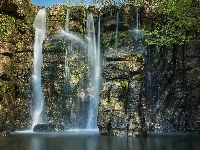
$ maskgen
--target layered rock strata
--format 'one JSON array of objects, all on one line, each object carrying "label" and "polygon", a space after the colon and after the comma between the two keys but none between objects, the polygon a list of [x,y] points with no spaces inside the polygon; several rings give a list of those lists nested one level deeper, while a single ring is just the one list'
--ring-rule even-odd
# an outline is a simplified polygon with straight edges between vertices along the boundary
[{"label": "layered rock strata", "polygon": [[143,79],[144,59],[141,55],[137,54],[113,54],[111,55],[107,55],[106,58],[107,62],[102,72],[102,76],[105,80],[103,83],[102,88],[100,92],[100,99],[98,111],[98,125],[100,132],[100,134],[105,135],[128,136],[135,136],[133,137],[146,136],[147,134],[147,128],[145,120],[145,101],[143,85]]},{"label": "layered rock strata", "polygon": [[[199,102],[200,79],[199,75],[200,69],[199,60],[200,56],[199,53],[199,49],[200,45],[199,40],[193,40],[184,47],[177,47],[177,50],[171,49],[173,50],[167,49],[168,53],[165,51],[156,51],[152,49],[149,52],[149,58],[147,59],[146,70],[146,96],[148,100],[147,103],[147,114],[148,128],[150,132],[181,132],[200,133],[199,126],[200,128],[200,100]],[[156,55],[161,55],[157,59]]]}]

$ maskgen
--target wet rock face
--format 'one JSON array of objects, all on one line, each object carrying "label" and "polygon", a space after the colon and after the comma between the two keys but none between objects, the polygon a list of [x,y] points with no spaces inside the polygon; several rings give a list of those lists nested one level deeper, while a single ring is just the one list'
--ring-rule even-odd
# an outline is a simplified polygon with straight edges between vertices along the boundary
[{"label": "wet rock face", "polygon": [[33,131],[36,132],[50,132],[63,131],[64,130],[64,126],[59,124],[54,125],[56,124],[38,124],[34,126]]},{"label": "wet rock face", "polygon": [[142,64],[139,62],[136,63],[135,61],[111,61],[106,64],[102,73],[102,77],[107,80],[112,79],[129,79],[133,77],[131,76],[135,76],[134,75],[139,73],[142,72],[143,68],[144,68],[143,64]]},{"label": "wet rock face", "polygon": [[15,130],[15,125],[9,121],[4,120],[0,114],[0,136],[9,136],[10,134],[10,132],[14,132]]},{"label": "wet rock face", "polygon": [[136,137],[141,136],[146,136],[147,129],[145,120],[144,116],[145,110],[145,99],[143,93],[143,85],[142,74],[144,66],[143,67],[144,60],[141,55],[127,54],[113,54],[111,55],[107,55],[106,59],[108,60],[102,72],[102,75],[105,80],[106,81],[102,84],[102,88],[100,92],[100,101],[98,109],[98,126],[101,134],[107,135],[126,136],[132,136]]},{"label": "wet rock face", "polygon": [[[27,128],[30,124],[30,107],[29,102],[26,98],[30,75],[30,69],[29,67],[31,66],[28,62],[23,60],[24,57],[22,53],[20,53],[20,60],[18,60],[19,56],[18,57],[18,53],[14,52],[14,46],[12,43],[8,42],[0,42],[0,97],[0,113],[2,118],[1,119],[1,127],[0,131],[5,134],[3,135],[10,135],[6,133],[8,133],[13,131],[17,129]],[[30,58],[25,56],[27,60]],[[21,64],[24,63],[23,65]]]},{"label": "wet rock face", "polygon": [[3,135],[9,135],[9,132],[15,130],[22,129],[30,127],[31,121],[31,110],[30,103],[31,99],[29,96],[29,89],[31,81],[30,81],[32,69],[32,54],[31,50],[33,38],[33,34],[31,22],[32,22],[32,12],[34,16],[34,12],[33,7],[30,0],[19,1],[17,0],[1,0],[0,5],[0,13],[1,19],[0,19],[2,31],[0,37],[1,37],[0,42],[0,113],[2,120],[0,129]]},{"label": "wet rock face", "polygon": [[[185,87],[186,87],[186,91],[185,94],[187,99],[186,103],[185,112],[185,117],[187,121],[186,124],[186,131],[198,133],[200,134],[200,98],[199,100],[200,94],[200,62],[200,57],[199,59],[200,53],[199,54],[200,48],[200,40],[195,40],[188,43],[188,48],[186,56],[185,65],[186,63],[186,74],[185,76],[187,81]],[[190,67],[187,66],[191,62],[193,62],[190,69]],[[196,60],[195,62],[193,61]]]},{"label": "wet rock face", "polygon": [[[89,95],[92,94],[88,84],[87,77],[87,73],[88,71],[86,62],[81,52],[81,48],[79,48],[77,44],[72,43],[71,46],[73,46],[73,51],[70,50],[65,40],[57,39],[49,39],[49,44],[56,45],[55,49],[47,49],[43,50],[43,56],[44,60],[42,70],[42,81],[43,91],[45,99],[44,113],[43,118],[44,122],[52,124],[56,124],[58,123],[63,125],[67,128],[83,128],[87,125],[85,121],[87,118],[87,113],[84,112],[89,109]],[[68,54],[66,57],[66,49]]]},{"label": "wet rock face", "polygon": [[[180,47],[175,51],[173,48],[172,50],[168,49],[164,50],[172,54],[170,57],[165,53],[161,51],[155,52],[161,57],[156,58],[152,48],[149,58],[147,58],[146,73],[146,77],[147,81],[146,85],[147,107],[147,114],[148,128],[150,132],[181,132],[200,133],[200,102],[199,98],[200,96],[199,92],[200,88],[200,64],[199,53],[200,43],[197,39],[188,43],[185,48]],[[171,60],[168,62],[164,60]]]},{"label": "wet rock face", "polygon": [[7,66],[8,68],[10,64],[11,66],[11,61],[13,54],[13,45],[11,43],[7,42],[0,42],[0,65],[1,63],[0,68],[0,79],[5,81],[9,80],[9,73],[6,69]]},{"label": "wet rock face", "polygon": [[2,0],[0,4],[0,9],[4,11],[10,12],[14,12],[17,11],[18,6],[16,4],[16,0]]},{"label": "wet rock face", "polygon": [[63,114],[62,110],[63,112],[65,108],[63,103],[61,102],[65,102],[62,99],[62,94],[63,86],[62,86],[64,78],[64,65],[63,67],[64,61],[64,55],[60,49],[59,49],[52,51],[44,50],[43,55],[44,60],[42,70],[42,75],[43,91],[45,99],[44,113],[43,120],[47,122],[52,124],[61,123],[66,116],[63,116],[64,112]]},{"label": "wet rock face", "polygon": [[124,55],[116,54],[110,54],[106,56],[106,60],[108,61],[105,65],[105,66],[102,72],[102,77],[107,80],[120,79],[124,79],[131,80],[141,74],[144,68],[144,66],[143,61],[144,61],[142,56],[137,54],[122,54]]}]

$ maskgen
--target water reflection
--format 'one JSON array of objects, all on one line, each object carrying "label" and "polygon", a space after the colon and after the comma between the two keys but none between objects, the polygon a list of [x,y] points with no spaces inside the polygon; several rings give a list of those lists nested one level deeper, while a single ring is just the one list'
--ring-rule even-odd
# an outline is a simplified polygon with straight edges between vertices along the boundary
[{"label": "water reflection", "polygon": [[0,137],[0,149],[7,150],[66,150],[188,150],[195,149],[193,150],[199,149],[200,135],[192,134],[174,134],[152,133],[148,134],[148,137],[142,138],[119,137],[105,136],[100,136],[97,130],[73,130],[69,131],[52,133],[27,133],[23,132],[19,133],[12,133],[10,137]]},{"label": "water reflection", "polygon": [[33,150],[40,150],[44,149],[45,150],[46,149],[44,143],[46,143],[45,138],[40,137],[36,136],[35,138],[35,136],[31,138],[30,144],[30,148],[28,149]]}]

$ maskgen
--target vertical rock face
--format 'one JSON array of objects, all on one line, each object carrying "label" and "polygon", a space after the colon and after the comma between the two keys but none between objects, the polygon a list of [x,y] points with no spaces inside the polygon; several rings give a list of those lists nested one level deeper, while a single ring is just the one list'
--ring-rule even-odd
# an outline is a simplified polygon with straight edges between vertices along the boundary
[{"label": "vertical rock face", "polygon": [[[8,122],[12,124],[13,127],[14,122],[12,106],[9,105],[13,103],[13,96],[10,96],[10,93],[13,92],[13,88],[12,85],[13,83],[11,79],[11,71],[9,68],[11,64],[11,61],[13,53],[13,47],[11,43],[5,42],[1,42],[0,45],[0,103],[0,113],[1,111],[0,118],[0,131],[7,132],[9,129],[10,128],[6,126],[6,122]],[[6,133],[5,135],[7,135]]]},{"label": "vertical rock face", "polygon": [[[199,129],[200,125],[200,114],[199,110],[200,106],[199,96],[199,92],[200,79],[199,75],[200,71],[199,58],[199,49],[200,45],[199,40],[195,40],[187,43],[185,47],[177,47],[175,51],[175,49],[171,49],[159,50],[155,53],[152,48],[149,52],[149,58],[147,58],[146,79],[148,80],[146,86],[147,104],[147,117],[149,124],[149,131],[154,132],[185,132],[200,133]],[[160,57],[155,58],[156,55]]]},{"label": "vertical rock face", "polygon": [[28,0],[21,1],[15,0],[2,0],[0,3],[0,26],[1,30],[0,49],[0,119],[0,131],[5,130],[5,133],[9,133],[9,131],[13,131],[16,129],[28,128],[31,122],[30,105],[29,89],[31,81],[30,80],[31,75],[32,57],[31,47],[33,43],[32,42],[33,37],[32,32],[32,27],[30,25],[34,12],[31,2]]},{"label": "vertical rock face", "polygon": [[61,48],[59,48],[53,51],[49,51],[47,50],[43,52],[44,60],[44,64],[42,70],[42,84],[45,101],[44,117],[43,120],[44,120],[49,123],[54,124],[64,124],[64,120],[66,120],[65,116],[66,115],[62,114],[64,107],[62,103],[62,98],[64,75],[65,70],[64,69],[64,52],[59,49]]},{"label": "vertical rock face", "polygon": [[49,123],[55,125],[61,125],[66,128],[85,128],[86,124],[85,119],[87,119],[87,115],[86,111],[89,109],[84,105],[88,105],[88,98],[90,94],[88,87],[88,78],[86,78],[88,73],[87,63],[84,52],[82,47],[76,43],[71,42],[64,37],[58,38],[53,37],[46,43],[48,49],[44,49],[43,54],[44,58],[44,62],[42,70],[42,84],[45,102],[44,116],[45,123]]},{"label": "vertical rock face", "polygon": [[14,58],[14,66],[15,70],[13,70],[13,73],[15,77],[15,89],[14,94],[15,92],[15,98],[14,102],[15,106],[14,111],[16,129],[21,129],[29,127],[32,119],[31,118],[31,93],[30,93],[32,89],[31,90],[31,85],[32,65],[32,57],[33,55],[31,51],[22,51],[24,52],[19,52],[15,53]]},{"label": "vertical rock face", "polygon": [[[100,134],[115,135],[145,136],[147,129],[152,132],[156,131],[173,132],[191,132],[200,133],[200,79],[199,75],[200,71],[200,42],[198,38],[186,44],[185,48],[157,50],[147,49],[146,63],[144,66],[144,59],[141,55],[135,54],[111,54],[106,56],[107,63],[106,63],[102,73],[104,80],[100,94],[100,100],[98,112],[98,126],[100,130]],[[2,0],[0,3],[0,25],[1,31],[0,35],[1,39],[0,44],[0,133],[2,130],[4,135],[8,135],[9,131],[26,128],[30,126],[32,118],[31,113],[31,83],[33,50],[32,49],[34,38],[32,25],[36,12],[40,8],[31,5],[30,0]],[[86,64],[87,62],[86,58],[82,57],[83,50],[78,48],[75,41],[72,52],[69,48],[68,62],[70,75],[65,81],[65,50],[56,45],[52,44],[48,45],[48,40],[44,45],[45,49],[44,56],[43,76],[42,80],[46,106],[44,112],[45,120],[53,124],[56,123],[67,125],[70,121],[83,129],[86,126],[81,124],[87,117],[82,105],[89,105],[84,101],[88,101],[92,91],[88,84],[87,78],[89,71]],[[135,7],[131,6],[124,6],[119,8],[115,6],[101,7],[101,43],[102,53],[111,47],[115,50],[116,36],[116,12],[119,12],[118,50],[120,49],[126,53],[128,49],[137,51],[137,41],[133,42],[133,36],[131,30],[133,26],[136,26],[135,19]],[[66,10],[65,6],[57,5],[51,8],[47,8],[48,28],[47,36],[57,34],[59,27],[64,27]],[[69,26],[69,30],[81,35],[85,35],[85,24],[87,13],[86,7],[75,7],[70,11]],[[149,20],[143,14],[139,14],[141,26],[150,26]],[[78,117],[85,113],[84,118]],[[97,11],[93,13],[97,17]],[[144,122],[148,122],[148,126]],[[80,125],[76,124],[78,121]]]},{"label": "vertical rock face", "polygon": [[1,61],[0,65],[1,63],[0,68],[0,75],[2,80],[4,80],[8,75],[6,75],[6,71],[4,67],[5,65],[9,65],[11,64],[11,60],[13,53],[13,47],[12,43],[6,42],[0,42],[0,63]]},{"label": "vertical rock face", "polygon": [[136,136],[134,137],[142,136],[146,136],[147,132],[147,128],[145,120],[145,102],[143,84],[143,79],[144,59],[141,55],[137,54],[114,54],[106,56],[107,62],[102,72],[102,76],[105,80],[102,87],[100,94],[100,99],[98,113],[98,126],[101,134],[109,135],[126,136]]},{"label": "vertical rock face", "polygon": [[200,98],[199,100],[200,94],[200,51],[200,38],[199,36],[198,40],[194,40],[188,43],[187,49],[188,49],[187,53],[186,54],[186,58],[184,61],[186,65],[185,71],[186,70],[185,76],[186,78],[186,93],[187,99],[186,104],[187,102],[186,110],[185,115],[186,113],[186,118],[188,121],[188,123],[186,124],[188,132],[195,132],[200,134]]}]

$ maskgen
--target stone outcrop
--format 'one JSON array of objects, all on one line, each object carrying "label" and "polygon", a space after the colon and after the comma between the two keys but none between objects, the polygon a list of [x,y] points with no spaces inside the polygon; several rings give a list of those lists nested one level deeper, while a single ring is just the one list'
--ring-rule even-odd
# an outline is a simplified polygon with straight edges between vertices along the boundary
[{"label": "stone outcrop", "polygon": [[5,42],[1,42],[0,45],[0,63],[1,61],[0,65],[1,63],[0,68],[0,79],[6,81],[4,80],[9,80],[9,76],[7,71],[5,67],[6,65],[7,67],[11,65],[11,61],[13,54],[13,44],[11,43]]},{"label": "stone outcrop", "polygon": [[[12,43],[5,42],[1,42],[0,45],[0,113],[0,131],[3,136],[8,136],[10,131],[9,132],[8,122],[12,124],[12,125],[14,124],[13,113],[12,105],[13,103],[13,97],[9,95],[13,92],[13,86],[12,88],[13,82],[11,77],[12,73],[12,69],[11,71],[10,66],[12,64],[13,48],[13,47]],[[11,103],[11,107],[10,105]]]},{"label": "stone outcrop", "polygon": [[69,111],[68,113],[66,112],[70,110],[67,110],[65,105],[66,101],[64,101],[63,96],[64,88],[63,90],[64,84],[64,80],[65,75],[64,62],[65,62],[64,57],[64,51],[61,50],[60,47],[56,47],[58,48],[54,50],[44,50],[43,53],[43,61],[44,59],[42,70],[42,83],[43,91],[45,99],[45,106],[43,118],[44,122],[50,123],[53,124],[62,124],[64,125],[69,119]]},{"label": "stone outcrop", "polygon": [[187,45],[188,50],[186,54],[186,58],[185,62],[186,66],[186,90],[185,90],[187,98],[186,115],[186,119],[188,120],[188,124],[184,125],[187,126],[189,132],[195,132],[200,134],[200,101],[199,96],[200,98],[200,64],[200,37],[198,37],[198,40],[194,40],[188,43],[188,47]]},{"label": "stone outcrop", "polygon": [[33,131],[36,132],[51,132],[64,131],[64,126],[59,124],[38,124],[34,126]]},{"label": "stone outcrop", "polygon": [[131,136],[138,137],[147,135],[147,128],[145,120],[145,107],[146,107],[144,94],[143,79],[144,59],[142,55],[136,54],[114,54],[110,55],[107,55],[106,58],[108,62],[106,63],[104,69],[103,67],[102,75],[105,80],[102,86],[100,93],[100,99],[98,113],[98,125],[101,135]]},{"label": "stone outcrop", "polygon": [[2,127],[0,129],[3,135],[9,135],[9,132],[17,129],[21,129],[29,127],[31,123],[31,118],[30,109],[31,111],[29,93],[28,93],[31,81],[30,82],[32,63],[32,55],[31,48],[33,44],[32,41],[33,37],[32,30],[33,28],[28,24],[32,21],[34,13],[35,13],[34,8],[30,0],[26,0],[22,1],[18,0],[2,0],[0,3],[0,24],[1,28],[0,51],[0,109],[0,115],[1,119],[0,123]]},{"label": "stone outcrop", "polygon": [[[106,62],[102,74],[104,80],[100,94],[98,125],[100,130],[100,134],[112,135],[145,136],[147,131],[182,132],[191,132],[200,133],[199,129],[200,125],[200,100],[199,102],[200,79],[199,75],[200,69],[199,36],[194,40],[187,43],[185,48],[180,47],[174,50],[166,49],[146,48],[146,58],[140,55],[132,53],[126,54],[121,52],[133,51],[137,51],[142,49],[142,34],[136,37],[132,28],[136,26],[136,8],[132,5],[128,5],[119,8],[115,6],[107,6],[101,8],[101,45],[102,53],[106,53],[107,49],[111,48],[116,51],[108,51],[112,54],[105,55]],[[32,26],[33,20],[40,7],[33,6],[29,0],[2,0],[0,3],[0,24],[1,28],[0,57],[0,135],[8,136],[10,131],[25,129],[31,125],[32,88],[31,79],[33,65],[32,62],[33,54],[34,30]],[[55,43],[48,43],[49,38],[46,38],[44,45],[44,61],[42,77],[43,90],[45,97],[45,111],[43,116],[45,121],[54,124],[63,125],[67,128],[74,124],[83,129],[86,125],[81,124],[87,117],[85,110],[79,108],[88,108],[88,99],[91,93],[91,88],[88,84],[87,78],[89,71],[86,65],[87,61],[85,57],[84,50],[79,47],[76,42],[72,43],[74,52],[69,54],[67,59],[64,56],[68,43],[64,43],[66,47],[64,49]],[[95,26],[97,23],[97,10],[91,6],[91,8],[81,7],[76,7],[70,8],[69,31],[74,32],[80,35],[85,35],[85,28],[87,13],[88,9],[94,13]],[[47,25],[48,30],[47,37],[56,34],[59,28],[64,27],[67,7],[61,5],[57,5],[47,9]],[[149,17],[153,17],[153,13],[146,17],[141,7],[139,10],[139,17],[140,27],[150,27]],[[67,60],[71,72],[69,77],[65,77],[66,73],[64,68],[65,60]],[[118,35],[115,33],[117,25],[116,16],[119,12]],[[43,127],[39,127],[37,131],[42,131]]]},{"label": "stone outcrop", "polygon": [[[200,114],[199,107],[200,109],[199,92],[200,81],[199,74],[200,70],[199,59],[199,49],[200,45],[199,40],[193,40],[184,47],[179,47],[175,50],[168,50],[168,56],[164,51],[160,50],[155,54],[155,51],[152,49],[149,50],[151,56],[147,57],[146,72],[146,94],[148,99],[147,104],[147,118],[149,131],[166,132],[186,132],[199,133],[200,121]],[[161,55],[160,58],[155,58],[155,55]]]}]

